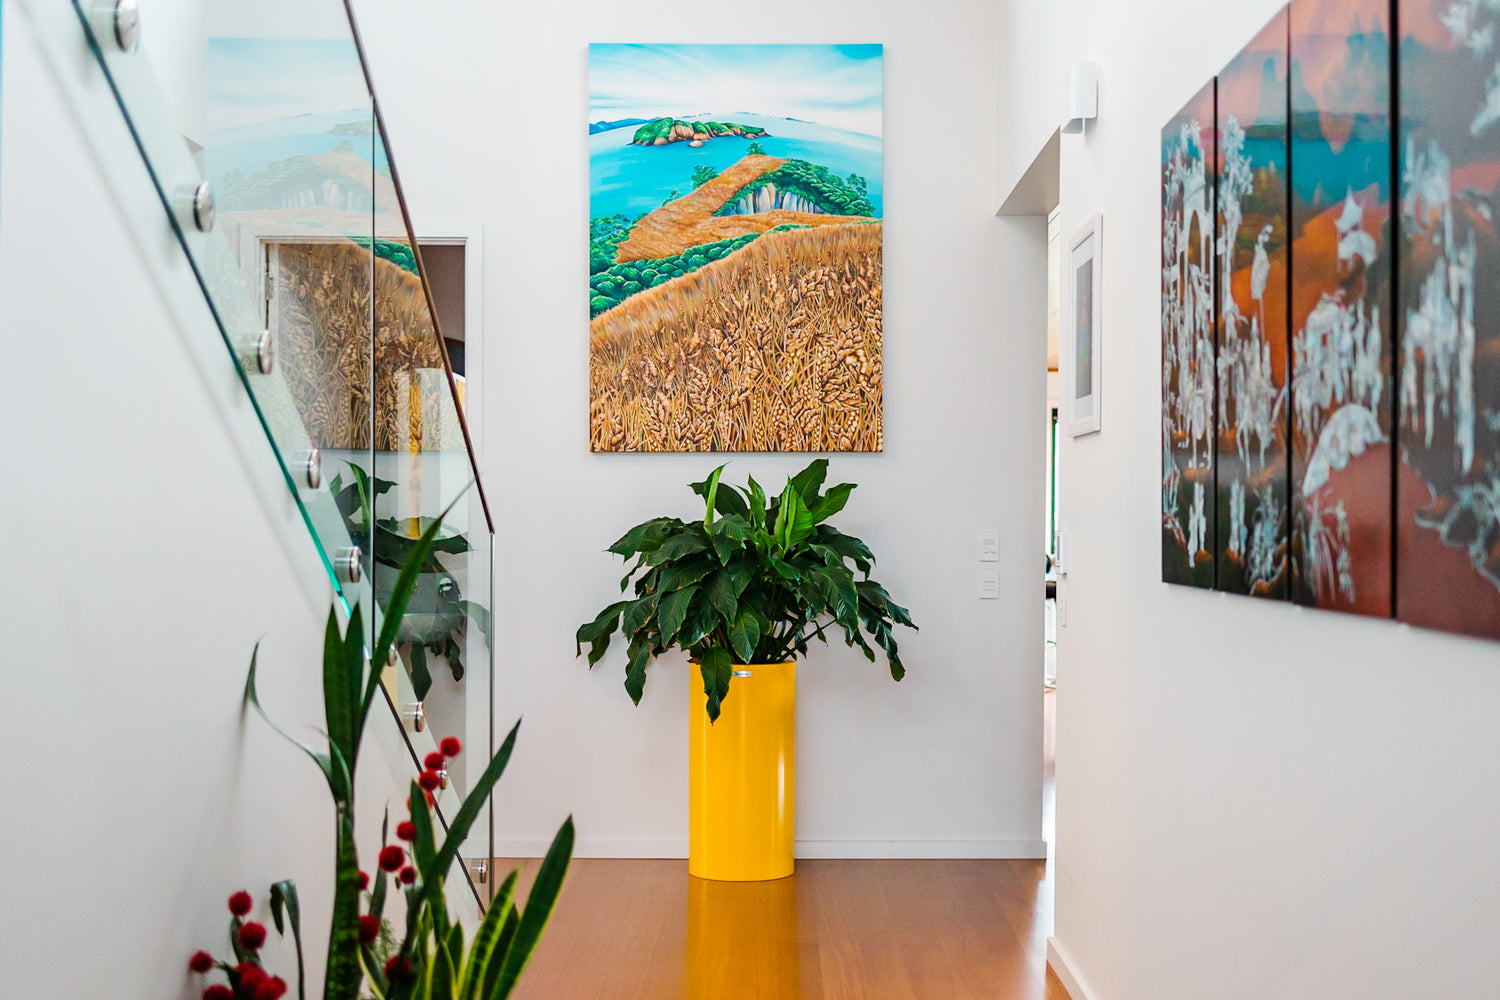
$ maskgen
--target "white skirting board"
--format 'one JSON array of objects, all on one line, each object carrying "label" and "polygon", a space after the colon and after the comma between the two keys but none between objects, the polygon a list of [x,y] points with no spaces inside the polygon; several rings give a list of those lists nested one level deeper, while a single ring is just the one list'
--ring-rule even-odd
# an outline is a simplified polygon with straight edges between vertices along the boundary
[{"label": "white skirting board", "polygon": [[1057,976],[1073,1000],[1100,1000],[1099,996],[1084,985],[1074,966],[1068,959],[1065,952],[1059,946],[1055,938],[1049,937],[1047,943],[1047,964]]},{"label": "white skirting board", "polygon": [[[1046,840],[896,841],[869,840],[841,841],[797,841],[794,856],[801,859],[1043,859],[1047,857]],[[578,840],[573,856],[581,858],[649,858],[680,859],[688,856],[688,843],[684,840],[639,841]],[[542,857],[550,843],[544,841],[496,840],[494,856],[505,858],[527,858]]]}]

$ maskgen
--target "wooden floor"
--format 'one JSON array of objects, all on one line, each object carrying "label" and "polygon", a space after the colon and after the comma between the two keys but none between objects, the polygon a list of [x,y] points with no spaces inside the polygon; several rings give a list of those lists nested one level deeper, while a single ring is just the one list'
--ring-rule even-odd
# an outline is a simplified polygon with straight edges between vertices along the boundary
[{"label": "wooden floor", "polygon": [[[719,883],[690,878],[685,861],[575,859],[556,912],[514,996],[515,1000],[1071,1000],[1045,962],[1046,941],[1054,926],[1051,862],[966,860],[803,860],[791,878],[769,883]],[[1053,693],[1045,696],[1043,836],[1053,839]],[[521,862],[525,892],[536,862]],[[519,863],[497,860],[493,869],[504,874]]]},{"label": "wooden floor", "polygon": [[[1045,943],[1052,926],[1051,891],[1046,862],[966,860],[799,860],[794,877],[767,883],[718,883],[689,877],[684,860],[575,860],[557,911],[514,997],[518,1000],[1023,1000],[1068,1000],[1065,990],[1045,966]],[[515,865],[499,861],[501,873]]]}]

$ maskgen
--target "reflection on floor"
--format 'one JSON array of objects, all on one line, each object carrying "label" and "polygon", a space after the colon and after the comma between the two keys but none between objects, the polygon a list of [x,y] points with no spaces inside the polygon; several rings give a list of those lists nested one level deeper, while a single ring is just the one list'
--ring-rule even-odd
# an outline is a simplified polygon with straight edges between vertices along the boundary
[{"label": "reflection on floor", "polygon": [[[514,997],[525,1000],[1069,1000],[1062,986],[1045,967],[1045,946],[1053,923],[1051,862],[972,860],[802,860],[791,878],[765,883],[721,883],[689,878],[684,860],[576,860],[557,911]],[[1047,693],[1046,823],[1051,835],[1051,693]],[[496,870],[506,872],[516,863],[498,860]]]}]

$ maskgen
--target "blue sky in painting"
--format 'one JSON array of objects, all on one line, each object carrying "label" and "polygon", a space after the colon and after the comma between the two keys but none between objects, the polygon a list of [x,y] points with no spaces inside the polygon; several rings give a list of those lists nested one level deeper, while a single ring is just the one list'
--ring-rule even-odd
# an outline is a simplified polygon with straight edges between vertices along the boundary
[{"label": "blue sky in painting", "polygon": [[596,44],[590,46],[590,121],[666,117],[689,117],[702,114],[727,115],[735,111],[800,120],[875,136],[882,135],[882,45],[644,45]]}]

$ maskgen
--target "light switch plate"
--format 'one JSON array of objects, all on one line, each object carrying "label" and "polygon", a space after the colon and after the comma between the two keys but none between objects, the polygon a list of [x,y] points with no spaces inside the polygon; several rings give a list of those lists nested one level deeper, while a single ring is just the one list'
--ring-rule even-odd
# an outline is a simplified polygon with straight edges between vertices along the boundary
[{"label": "light switch plate", "polygon": [[1054,544],[1053,567],[1054,571],[1059,574],[1066,574],[1068,570],[1068,532],[1059,530],[1056,534]]},{"label": "light switch plate", "polygon": [[980,569],[978,576],[978,598],[984,600],[994,600],[1000,597],[1000,575],[998,567],[985,567]]},{"label": "light switch plate", "polygon": [[1000,558],[1000,533],[998,529],[984,529],[979,532],[978,549],[978,559],[982,562],[998,562]]}]

